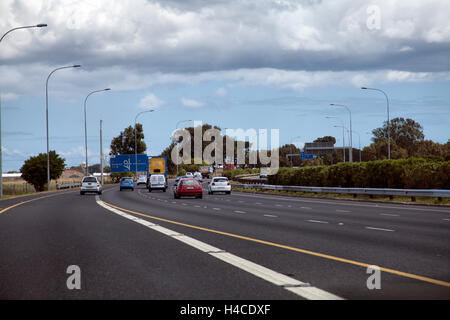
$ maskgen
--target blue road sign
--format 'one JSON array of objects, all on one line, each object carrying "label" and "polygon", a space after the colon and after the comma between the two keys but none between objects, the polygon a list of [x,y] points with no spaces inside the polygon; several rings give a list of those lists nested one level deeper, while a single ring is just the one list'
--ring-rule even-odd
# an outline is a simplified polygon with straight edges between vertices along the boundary
[{"label": "blue road sign", "polygon": [[306,154],[305,152],[301,152],[301,159],[313,159],[314,157],[314,155],[312,154]]},{"label": "blue road sign", "polygon": [[[136,154],[128,154],[126,155],[119,155],[110,158],[110,164],[111,172],[134,172],[136,169]],[[148,171],[148,156],[145,154],[137,154],[137,171],[139,172]]]}]

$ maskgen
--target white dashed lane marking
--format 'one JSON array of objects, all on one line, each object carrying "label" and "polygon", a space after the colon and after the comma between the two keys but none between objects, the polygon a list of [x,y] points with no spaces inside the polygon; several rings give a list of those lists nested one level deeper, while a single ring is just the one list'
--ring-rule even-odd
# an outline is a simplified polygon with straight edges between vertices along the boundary
[{"label": "white dashed lane marking", "polygon": [[330,222],[325,221],[313,220],[306,220],[307,222],[316,223],[327,224]]},{"label": "white dashed lane marking", "polygon": [[108,206],[96,195],[96,200],[98,205],[123,217],[129,219],[146,227],[184,243],[224,262],[234,266],[259,278],[269,282],[276,286],[281,287],[297,295],[307,299],[320,300],[342,300],[342,298],[331,293],[315,287],[308,283],[300,281],[250,261],[198,240],[177,232],[126,213],[117,209]]},{"label": "white dashed lane marking", "polygon": [[396,230],[382,228],[370,227],[365,227],[365,229],[373,230],[382,231],[389,232],[393,232]]}]

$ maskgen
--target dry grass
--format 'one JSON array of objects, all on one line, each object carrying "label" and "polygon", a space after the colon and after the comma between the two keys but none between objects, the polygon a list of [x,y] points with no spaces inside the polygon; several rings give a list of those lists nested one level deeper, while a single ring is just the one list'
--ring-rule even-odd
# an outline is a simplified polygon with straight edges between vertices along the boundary
[{"label": "dry grass", "polygon": [[[3,180],[3,194],[5,198],[9,196],[25,195],[28,194],[36,193],[36,189],[32,185],[21,179],[16,179],[11,181]],[[69,180],[58,180],[58,184],[74,183],[78,183],[82,180],[78,179],[71,179]],[[56,190],[56,181],[52,179],[49,190]],[[111,177],[104,177],[104,184],[111,184],[112,182]]]}]

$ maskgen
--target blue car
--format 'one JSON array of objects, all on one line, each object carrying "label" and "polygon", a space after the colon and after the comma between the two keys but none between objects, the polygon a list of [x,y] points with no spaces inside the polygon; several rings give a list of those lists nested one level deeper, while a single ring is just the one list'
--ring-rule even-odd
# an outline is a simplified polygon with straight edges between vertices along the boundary
[{"label": "blue car", "polygon": [[134,191],[134,182],[133,178],[129,177],[123,177],[120,181],[120,191],[122,191],[124,189],[132,189],[130,190]]}]

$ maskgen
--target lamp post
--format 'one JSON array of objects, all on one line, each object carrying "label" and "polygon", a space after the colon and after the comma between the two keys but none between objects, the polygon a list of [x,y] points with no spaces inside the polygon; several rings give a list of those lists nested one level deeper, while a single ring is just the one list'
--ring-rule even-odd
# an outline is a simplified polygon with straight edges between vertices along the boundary
[{"label": "lamp post", "polygon": [[352,135],[352,117],[350,108],[348,106],[341,104],[337,104],[331,103],[330,106],[334,106],[345,107],[349,113],[350,117],[350,139],[349,144],[350,142],[349,158],[349,162],[353,162],[353,158]]},{"label": "lamp post", "polygon": [[[343,130],[343,159],[345,163],[346,158],[345,153],[345,144],[344,129]],[[341,123],[342,128],[344,128],[344,124],[342,119],[338,117],[332,116],[326,116],[327,119],[333,119],[331,118],[338,119]],[[335,125],[334,127],[336,127]]]},{"label": "lamp post", "polygon": [[361,146],[360,139],[360,135],[357,131],[353,131],[354,134],[355,132],[358,136],[359,148],[359,162],[361,162]]},{"label": "lamp post", "polygon": [[85,152],[86,170],[86,176],[90,175],[89,174],[88,161],[87,142],[87,119],[86,106],[87,100],[89,96],[95,93],[112,90],[110,88],[106,88],[101,90],[96,90],[89,93],[86,97],[84,101],[84,120],[85,138]]},{"label": "lamp post", "polygon": [[4,34],[0,39],[0,43],[6,35],[11,32],[19,29],[34,28],[48,27],[47,26],[47,24],[38,24],[36,25],[26,26],[22,26],[11,29]]},{"label": "lamp post", "polygon": [[[4,197],[3,196],[3,186],[2,171],[3,173],[2,164],[2,147],[1,140],[2,142],[1,131],[1,93],[0,96],[0,198]],[[28,26],[24,26],[18,27],[11,29],[4,34],[2,36],[0,39],[0,43],[7,34],[15,30],[22,29],[31,28],[35,28],[35,27],[39,28],[43,27],[47,27],[47,24],[36,24],[38,25]]]},{"label": "lamp post", "polygon": [[102,135],[102,120],[100,120],[100,161],[101,177],[101,181],[102,187],[104,183],[103,174],[103,152]]},{"label": "lamp post", "polygon": [[291,139],[290,148],[291,158],[289,159],[291,163],[291,167],[293,167],[293,163],[292,159],[293,155],[291,154],[293,154],[292,147],[293,143],[292,143],[294,139],[301,138],[301,136],[297,136]]},{"label": "lamp post", "polygon": [[388,96],[383,90],[375,88],[361,87],[361,89],[366,90],[371,90],[378,91],[384,94],[386,98],[387,104],[387,124],[388,142],[388,159],[392,158],[391,157],[390,138],[390,117],[389,104],[389,100]]},{"label": "lamp post", "polygon": [[135,175],[137,179],[137,127],[136,129],[137,124],[137,120],[138,116],[144,113],[152,112],[156,111],[153,109],[149,109],[151,110],[146,110],[138,113],[135,118],[134,134],[135,150]]},{"label": "lamp post", "polygon": [[74,65],[70,66],[66,66],[57,68],[52,71],[48,76],[46,82],[46,133],[47,153],[47,190],[49,190],[50,186],[50,169],[49,140],[49,136],[48,115],[48,83],[49,79],[53,73],[59,70],[63,69],[72,68],[77,68],[82,66],[80,65]]},{"label": "lamp post", "polygon": [[340,127],[342,128],[343,142],[343,161],[346,162],[345,149],[345,135],[344,131],[345,127],[343,125],[339,126],[335,125],[334,127]]},{"label": "lamp post", "polygon": [[[192,120],[182,120],[177,122],[175,131],[177,131],[178,127],[178,125],[182,123],[187,122],[194,121]],[[177,147],[177,155],[176,170],[176,174],[178,177],[178,165],[179,151]]]}]

